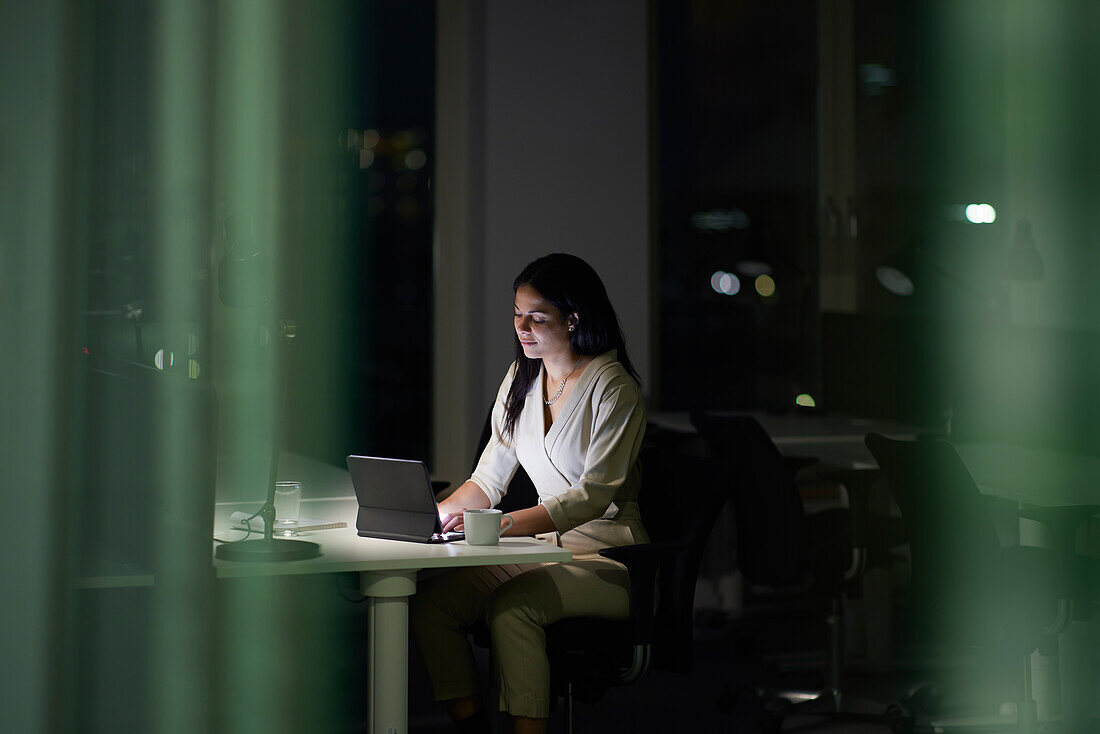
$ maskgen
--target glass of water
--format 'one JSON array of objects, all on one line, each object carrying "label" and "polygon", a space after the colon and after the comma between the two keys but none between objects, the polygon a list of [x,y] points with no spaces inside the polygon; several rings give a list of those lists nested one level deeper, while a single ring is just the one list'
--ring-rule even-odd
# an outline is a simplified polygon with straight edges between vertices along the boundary
[{"label": "glass of water", "polygon": [[280,481],[276,483],[274,503],[276,516],[273,531],[274,535],[291,536],[297,535],[300,517],[300,508],[302,493],[302,486],[300,481]]}]

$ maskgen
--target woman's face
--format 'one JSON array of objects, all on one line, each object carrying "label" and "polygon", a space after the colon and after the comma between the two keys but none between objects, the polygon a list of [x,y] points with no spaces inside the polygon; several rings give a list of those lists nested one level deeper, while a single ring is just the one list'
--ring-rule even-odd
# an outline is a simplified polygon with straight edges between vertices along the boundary
[{"label": "woman's face", "polygon": [[577,319],[576,313],[565,317],[534,288],[526,284],[520,286],[516,291],[514,305],[514,327],[525,355],[528,359],[559,358],[567,357],[572,354],[570,343],[570,326],[575,326]]}]

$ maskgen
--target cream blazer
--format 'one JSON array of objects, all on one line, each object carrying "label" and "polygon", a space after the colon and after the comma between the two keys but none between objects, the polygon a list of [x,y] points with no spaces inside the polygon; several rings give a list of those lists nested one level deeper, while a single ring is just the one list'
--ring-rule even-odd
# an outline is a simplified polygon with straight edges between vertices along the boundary
[{"label": "cream blazer", "polygon": [[494,507],[500,502],[519,465],[524,467],[537,491],[540,504],[546,508],[558,532],[552,540],[574,552],[575,556],[593,554],[600,548],[649,542],[636,504],[641,480],[637,459],[646,426],[645,405],[638,386],[611,350],[596,357],[586,366],[553,424],[546,431],[543,404],[545,368],[541,369],[526,398],[512,437],[503,436],[505,404],[516,367],[514,362],[500,385],[492,413],[492,435],[470,480],[479,485]]}]

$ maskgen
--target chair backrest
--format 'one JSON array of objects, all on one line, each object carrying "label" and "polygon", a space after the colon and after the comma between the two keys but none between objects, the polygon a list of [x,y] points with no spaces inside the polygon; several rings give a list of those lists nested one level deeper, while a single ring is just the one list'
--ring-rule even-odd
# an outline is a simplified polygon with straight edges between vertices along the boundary
[{"label": "chair backrest", "polygon": [[1002,616],[1003,595],[998,587],[1008,581],[1002,575],[1000,546],[991,515],[974,481],[954,448],[948,442],[936,440],[905,441],[893,440],[877,434],[867,434],[866,444],[882,469],[901,512],[910,546],[913,605],[916,621],[939,637],[961,637],[978,644],[990,642],[997,634],[996,619]]},{"label": "chair backrest", "polygon": [[778,449],[759,423],[748,415],[719,415],[697,412],[690,417],[713,455],[723,461],[723,470],[736,482],[737,490],[734,496],[736,564],[746,580],[753,584],[767,586],[797,585],[806,578],[807,568],[804,547],[804,511],[793,472],[785,463]]},{"label": "chair backrest", "polygon": [[642,466],[642,485],[639,502],[643,522],[652,541],[684,541],[689,547],[661,566],[658,578],[659,598],[653,637],[653,665],[659,669],[688,673],[693,665],[693,630],[694,596],[702,556],[719,511],[731,495],[733,484],[719,472],[717,463],[706,457],[691,456],[651,447],[643,450],[639,459]]}]

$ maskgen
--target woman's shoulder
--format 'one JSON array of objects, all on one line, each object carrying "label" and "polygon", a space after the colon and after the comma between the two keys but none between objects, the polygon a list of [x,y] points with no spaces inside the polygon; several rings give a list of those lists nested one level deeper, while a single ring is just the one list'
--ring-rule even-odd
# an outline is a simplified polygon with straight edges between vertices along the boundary
[{"label": "woman's shoulder", "polygon": [[641,390],[634,378],[622,363],[617,360],[615,350],[596,356],[594,366],[595,372],[593,377],[594,391],[595,395],[601,395],[611,391],[623,390],[637,394],[640,398]]},{"label": "woman's shoulder", "polygon": [[516,373],[517,367],[517,362],[513,361],[510,365],[498,389],[498,399],[503,399],[508,393]]}]

